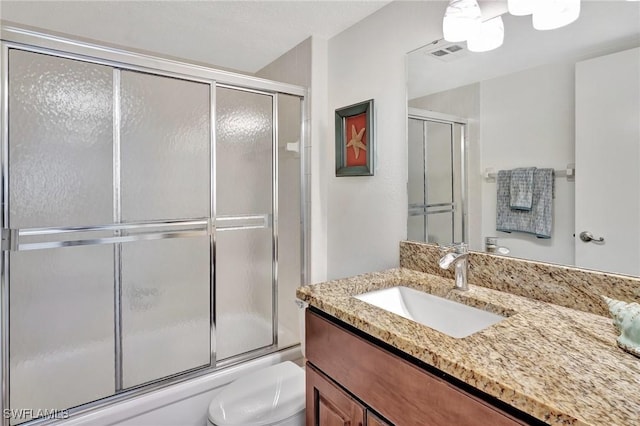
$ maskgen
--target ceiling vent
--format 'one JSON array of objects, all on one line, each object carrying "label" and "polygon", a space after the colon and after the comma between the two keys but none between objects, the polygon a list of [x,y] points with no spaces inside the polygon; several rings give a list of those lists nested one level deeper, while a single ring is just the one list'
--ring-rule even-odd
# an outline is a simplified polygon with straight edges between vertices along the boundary
[{"label": "ceiling vent", "polygon": [[428,56],[445,62],[453,61],[468,55],[469,52],[463,42],[448,42],[443,39],[432,42],[432,43],[423,48],[423,53]]}]

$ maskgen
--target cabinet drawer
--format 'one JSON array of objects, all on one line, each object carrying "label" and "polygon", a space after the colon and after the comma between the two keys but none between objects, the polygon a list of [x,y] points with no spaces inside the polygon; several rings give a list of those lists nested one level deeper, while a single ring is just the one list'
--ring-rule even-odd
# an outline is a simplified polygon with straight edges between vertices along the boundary
[{"label": "cabinet drawer", "polygon": [[352,393],[359,399],[396,425],[419,425],[448,426],[452,425],[507,426],[526,424],[422,369],[308,310],[306,316],[306,352],[308,361]]}]

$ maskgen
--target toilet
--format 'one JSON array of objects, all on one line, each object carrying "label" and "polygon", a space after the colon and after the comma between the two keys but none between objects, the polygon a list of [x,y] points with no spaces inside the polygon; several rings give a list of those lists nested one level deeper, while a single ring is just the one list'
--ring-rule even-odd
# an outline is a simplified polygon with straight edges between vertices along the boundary
[{"label": "toilet", "polygon": [[[280,363],[264,368],[244,376],[225,386],[215,397],[209,405],[208,414],[208,426],[305,426],[305,377],[303,368],[290,361]],[[304,307],[301,301],[299,305],[301,318],[300,327],[302,339],[304,339]],[[304,343],[301,350],[304,356]]]}]

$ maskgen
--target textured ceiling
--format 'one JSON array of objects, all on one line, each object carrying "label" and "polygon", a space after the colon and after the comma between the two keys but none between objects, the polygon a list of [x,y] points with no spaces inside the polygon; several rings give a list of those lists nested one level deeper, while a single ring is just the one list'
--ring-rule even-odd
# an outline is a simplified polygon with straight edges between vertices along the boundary
[{"label": "textured ceiling", "polygon": [[108,43],[252,73],[260,69],[311,35],[327,38],[332,37],[390,2],[380,0],[350,1],[165,1],[9,1],[1,0],[0,5],[0,18],[6,21]]}]

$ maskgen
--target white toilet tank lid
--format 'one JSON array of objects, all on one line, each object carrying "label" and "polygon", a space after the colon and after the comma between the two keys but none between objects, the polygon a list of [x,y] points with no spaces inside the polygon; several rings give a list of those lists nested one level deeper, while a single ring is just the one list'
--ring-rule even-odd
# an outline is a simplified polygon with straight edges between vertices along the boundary
[{"label": "white toilet tank lid", "polygon": [[240,378],[228,385],[214,398],[209,407],[209,420],[218,426],[242,425],[247,426],[265,426],[290,417],[303,410],[305,405],[305,385],[304,370],[289,360],[254,372]]}]

